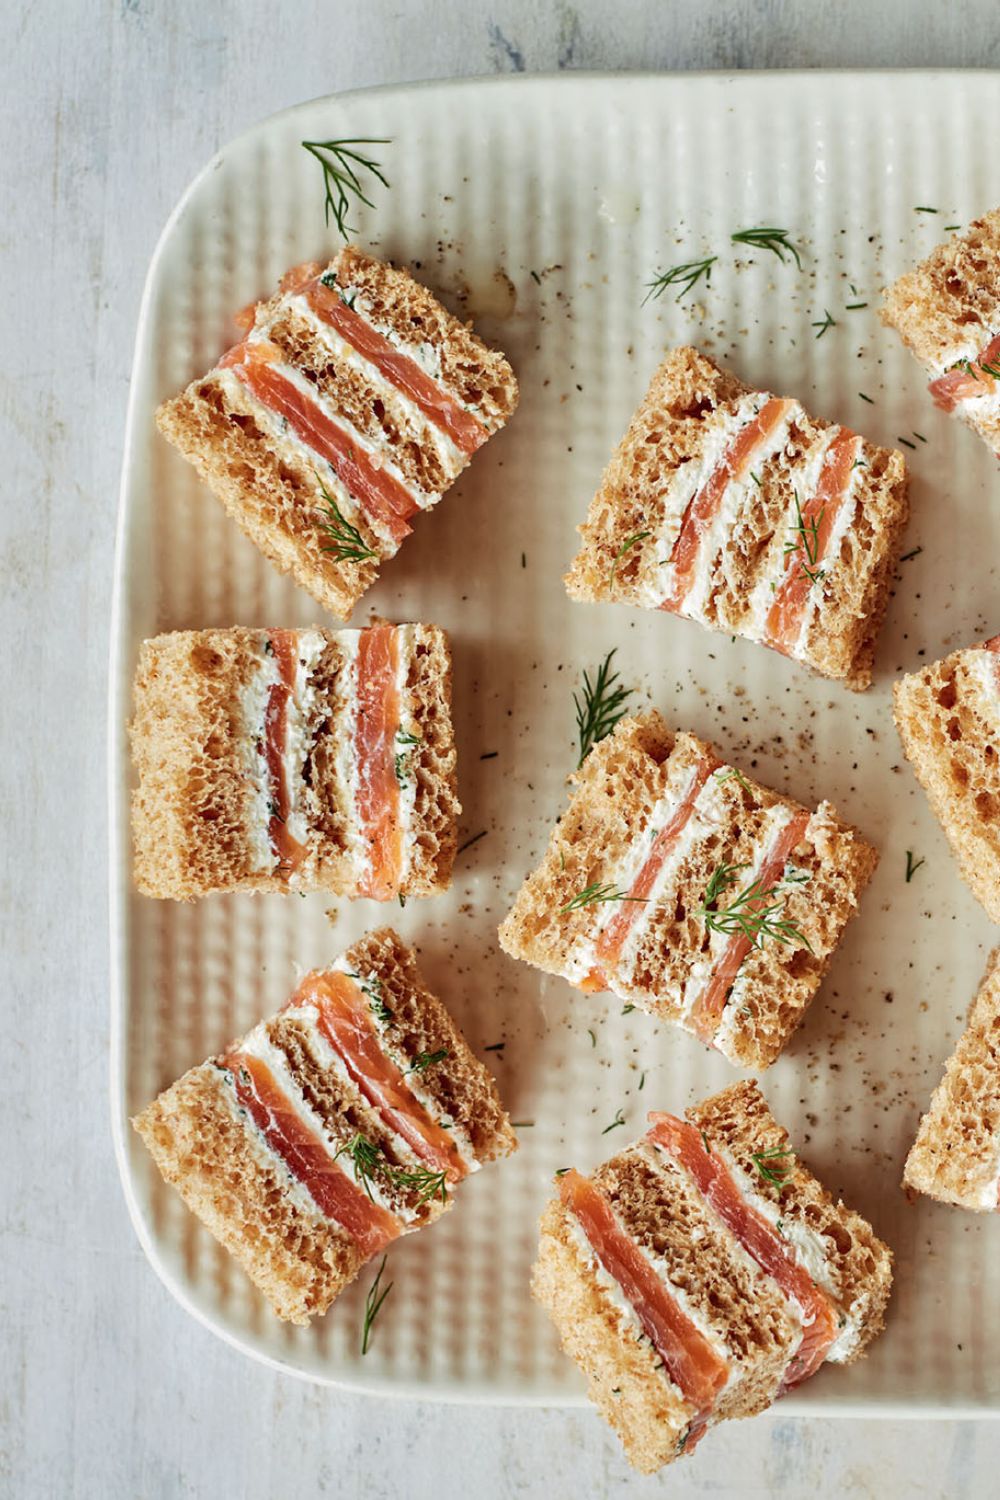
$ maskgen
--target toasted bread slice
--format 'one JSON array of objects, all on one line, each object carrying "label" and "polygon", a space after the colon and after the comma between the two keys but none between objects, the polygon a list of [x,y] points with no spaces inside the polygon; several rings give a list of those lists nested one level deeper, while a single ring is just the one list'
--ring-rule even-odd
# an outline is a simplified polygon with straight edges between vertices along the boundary
[{"label": "toasted bread slice", "polygon": [[326,269],[310,262],[287,274],[278,295],[249,311],[247,336],[208,373],[158,409],[158,427],[198,471],[233,519],[275,566],[293,576],[325,609],[345,620],[409,531],[414,514],[434,506],[481,445],[509,419],[517,403],[517,383],[505,357],[489,349],[409,274],[347,245]]},{"label": "toasted bread slice", "polygon": [[1000,636],[981,645],[962,650],[899,680],[894,686],[894,717],[905,752],[954,851],[964,878],[993,921],[1000,922]]},{"label": "toasted bread slice", "polygon": [[1000,266],[1000,208],[973,222],[968,228],[935,248],[925,260],[883,292],[882,321],[897,331],[928,373],[930,394],[937,405],[963,419],[1000,457]]},{"label": "toasted bread slice", "polygon": [[862,1217],[835,1200],[798,1159],[754,1082],[736,1084],[688,1111],[686,1120],[654,1114],[649,1134],[600,1166],[588,1180],[569,1170],[558,1178],[559,1195],[545,1210],[531,1289],[553,1318],[566,1351],[586,1375],[590,1397],[620,1436],[630,1463],[648,1474],[694,1449],[707,1428],[729,1418],[754,1415],[828,1361],[847,1364],[860,1357],[881,1329],[892,1280],[892,1255]]},{"label": "toasted bread slice", "polygon": [[843,428],[811,417],[798,402],[755,391],[693,348],[674,349],[655,372],[648,391],[607,470],[580,531],[584,541],[565,582],[571,598],[584,601],[616,601],[679,613],[712,628],[761,642],[858,691],[870,685],[876,638],[886,607],[908,509],[905,465],[901,453],[880,448]]},{"label": "toasted bread slice", "polygon": [[1000,1206],[1000,947],[990,957],[982,983],[969,1009],[966,1029],[959,1039],[920,1125],[904,1167],[904,1186],[939,1200],[977,1212],[996,1212]]},{"label": "toasted bread slice", "polygon": [[499,934],[503,950],[586,990],[609,989],[627,1002],[694,1032],[740,1066],[762,1069],[773,1063],[804,1016],[877,862],[877,852],[825,802],[812,813],[724,764],[713,748],[687,733],[672,733],[656,711],[625,720],[592,751],[574,778],[575,790],[537,871],[527,878]]},{"label": "toasted bread slice", "polygon": [[280,1318],[301,1324],[324,1312],[366,1261],[398,1236],[428,1224],[451,1206],[454,1189],[467,1173],[516,1149],[516,1140],[489,1071],[476,1059],[442,1003],[425,987],[412,951],[388,928],[367,934],[328,969],[306,975],[283,1010],[167,1089],[132,1121],[165,1179],[244,1269]]},{"label": "toasted bread slice", "polygon": [[185,900],[217,891],[324,890],[347,896],[429,895],[448,887],[456,844],[455,750],[451,719],[451,661],[447,638],[435,625],[376,625],[361,631],[224,629],[166,634],[142,644],[130,733],[137,778],[132,811],[136,885],[147,895]]}]

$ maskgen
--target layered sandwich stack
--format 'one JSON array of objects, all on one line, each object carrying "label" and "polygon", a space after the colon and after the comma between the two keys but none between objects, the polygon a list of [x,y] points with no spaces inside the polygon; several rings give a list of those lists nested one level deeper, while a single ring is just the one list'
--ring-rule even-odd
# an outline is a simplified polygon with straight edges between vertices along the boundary
[{"label": "layered sandwich stack", "polygon": [[952,846],[965,880],[995,923],[1000,921],[1000,639],[999,635],[982,644],[954,652],[946,658],[900,680],[894,685],[894,715],[905,751]]},{"label": "layered sandwich stack", "polygon": [[1000,457],[1000,208],[972,223],[967,230],[934,249],[930,256],[885,291],[882,320],[896,329],[930,376],[929,391],[937,406],[962,418]]},{"label": "layered sandwich stack", "polygon": [[814,813],[747,778],[692,734],[671,732],[657,712],[623,720],[585,759],[568,809],[554,830],[541,865],[526,881],[499,933],[503,950],[587,991],[611,990],[623,1000],[688,1029],[740,1066],[763,1068],[773,1062],[804,1015],[877,862],[877,852],[825,802]]},{"label": "layered sandwich stack", "polygon": [[979,1212],[996,1212],[1000,1204],[1000,948],[992,953],[984,980],[971,1006],[966,1029],[958,1043],[921,1123],[904,1168],[904,1185],[939,1200]]},{"label": "layered sandwich stack", "polygon": [[877,447],[850,430],[811,417],[797,400],[754,390],[692,348],[678,348],[664,360],[608,468],[581,531],[584,542],[565,583],[572,598],[589,601],[620,601],[684,615],[712,628],[766,644],[857,690],[869,686],[877,634],[884,614],[907,512],[905,467],[901,454]]},{"label": "layered sandwich stack", "polygon": [[845,1365],[859,1358],[882,1326],[892,1278],[892,1255],[861,1216],[835,1201],[795,1156],[786,1133],[774,1120],[755,1083],[736,1084],[688,1111],[685,1119],[653,1113],[648,1134],[600,1166],[589,1178],[569,1169],[557,1178],[558,1196],[545,1210],[532,1291],[553,1317],[564,1347],[587,1377],[590,1397],[620,1436],[631,1464],[650,1473],[693,1449],[709,1425],[762,1411],[784,1392],[813,1375],[825,1360]]},{"label": "layered sandwich stack", "polygon": [[346,620],[384,561],[394,555],[417,513],[436,504],[479,447],[509,419],[517,403],[517,383],[505,358],[487,347],[406,273],[347,246],[327,268],[308,262],[285,275],[278,296],[247,311],[245,336],[210,372],[160,408],[157,418],[162,433],[190,460],[247,535],[277,567],[288,572],[330,612]]},{"label": "layered sandwich stack", "polygon": [[280,1317],[299,1324],[324,1312],[366,1261],[397,1237],[426,1225],[451,1206],[455,1188],[471,1171],[516,1149],[516,1141],[490,1075],[472,1053],[442,1004],[427,990],[413,954],[390,929],[382,929],[354,944],[331,968],[306,975],[283,1010],[209,1061],[193,1068],[132,1121],[163,1176],[243,1268]]},{"label": "layered sandwich stack", "polygon": [[450,711],[451,662],[446,636],[434,625],[376,625],[360,631],[226,629],[168,634],[143,643],[137,671],[131,741],[139,781],[132,801],[136,884],[147,895],[185,899],[216,891],[321,890],[382,900],[433,893],[448,887],[456,842],[455,752]]}]

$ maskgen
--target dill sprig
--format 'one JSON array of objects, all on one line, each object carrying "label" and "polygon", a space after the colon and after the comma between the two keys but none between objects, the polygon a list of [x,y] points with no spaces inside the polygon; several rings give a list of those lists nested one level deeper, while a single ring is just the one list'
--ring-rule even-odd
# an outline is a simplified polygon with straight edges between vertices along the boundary
[{"label": "dill sprig", "polygon": [[362,1355],[366,1355],[371,1344],[372,1326],[395,1282],[391,1282],[381,1290],[381,1280],[388,1256],[384,1255],[366,1298],[361,1349]]},{"label": "dill sprig", "polygon": [[610,883],[594,883],[586,887],[575,895],[559,911],[560,915],[582,908],[602,903],[617,901],[633,901],[643,903],[646,898],[631,897],[626,890],[619,889]]},{"label": "dill sprig", "polygon": [[680,301],[684,295],[692,289],[701,278],[705,279],[706,285],[710,284],[711,268],[717,261],[717,257],[713,255],[697,261],[680,264],[657,276],[647,284],[647,292],[642,304],[651,299],[656,300],[671,286],[681,285],[675,300]]},{"label": "dill sprig", "polygon": [[746,864],[728,864],[724,862],[714,870],[707,886],[702,906],[695,913],[703,919],[706,929],[725,935],[741,932],[753,947],[760,947],[767,938],[781,945],[799,944],[812,952],[811,945],[805,936],[791,921],[780,915],[784,909],[784,901],[778,895],[777,884],[765,889],[759,878],[733,897],[724,909],[717,908],[720,898],[737,884],[740,870],[747,868]]},{"label": "dill sprig", "polygon": [[783,263],[786,259],[786,253],[794,259],[797,266],[801,270],[801,260],[799,250],[789,238],[789,231],[771,226],[760,226],[737,231],[732,233],[730,238],[733,243],[746,245],[752,248],[765,248],[776,255]]},{"label": "dill sprig", "polygon": [[434,1172],[423,1166],[409,1168],[397,1166],[389,1161],[381,1148],[358,1131],[337,1152],[334,1159],[346,1154],[352,1161],[356,1180],[373,1202],[372,1183],[379,1178],[391,1186],[417,1192],[417,1207],[438,1195],[443,1203],[447,1200],[447,1183],[445,1170]]},{"label": "dill sprig", "polygon": [[606,1134],[614,1129],[626,1125],[625,1117],[622,1109],[620,1107],[616,1112],[615,1117],[611,1123],[601,1131],[601,1135]]},{"label": "dill sprig", "polygon": [[617,551],[613,560],[610,576],[610,583],[613,585],[618,564],[624,555],[644,539],[652,535],[651,531],[647,529],[632,534]]},{"label": "dill sprig", "polygon": [[383,990],[382,981],[376,976],[363,977],[360,973],[351,972],[347,976],[356,981],[364,994],[368,999],[370,1008],[377,1019],[385,1025],[391,1024],[394,1020],[394,1013],[386,1004],[383,997]]},{"label": "dill sprig", "polygon": [[820,511],[819,515],[806,522],[803,516],[797,491],[795,492],[796,524],[791,529],[793,533],[797,533],[797,539],[786,543],[784,550],[786,556],[801,551],[805,552],[806,562],[799,561],[802,572],[812,585],[820,582],[825,576],[825,570],[818,567],[819,557],[819,536],[825,508]]},{"label": "dill sprig", "polygon": [[325,220],[328,225],[332,216],[345,242],[355,230],[346,222],[352,196],[369,207],[375,208],[362,185],[361,174],[368,173],[388,189],[389,183],[374,159],[352,148],[363,146],[391,144],[389,138],[361,138],[357,139],[318,141],[302,140],[301,145],[322,165],[325,190]]},{"label": "dill sprig", "polygon": [[910,883],[914,875],[926,861],[925,858],[916,859],[912,850],[906,850],[906,873],[905,877],[906,883]]},{"label": "dill sprig", "polygon": [[[751,1159],[762,1178],[778,1189],[779,1193],[789,1185],[789,1180],[794,1164],[794,1152],[788,1148],[772,1148],[766,1151],[751,1154]],[[783,1160],[787,1158],[793,1158],[791,1162]]]},{"label": "dill sprig", "polygon": [[753,793],[753,789],[743,774],[736,767],[729,767],[715,773],[714,780],[721,785],[733,779],[747,792]]},{"label": "dill sprig", "polygon": [[607,736],[627,712],[625,705],[633,690],[618,684],[618,673],[610,668],[617,648],[612,648],[597,671],[592,683],[589,673],[585,671],[582,695],[573,694],[580,748],[578,767],[582,765],[593,746]]},{"label": "dill sprig", "polygon": [[332,537],[333,545],[321,545],[321,550],[334,556],[336,560],[361,562],[378,558],[379,554],[367,545],[358,530],[347,521],[334,499],[328,492],[317,474],[317,480],[324,501],[330,512],[329,516],[321,519],[322,528]]},{"label": "dill sprig", "polygon": [[824,309],[824,319],[813,321],[810,326],[819,330],[815,336],[817,340],[823,336],[828,329],[837,326],[836,321],[827,309]]},{"label": "dill sprig", "polygon": [[446,1059],[450,1054],[448,1049],[440,1049],[432,1052],[422,1051],[418,1053],[412,1065],[404,1070],[404,1076],[410,1073],[424,1073],[428,1068],[437,1064]]},{"label": "dill sprig", "polygon": [[408,774],[408,768],[407,757],[411,749],[422,742],[422,737],[399,728],[396,732],[395,739],[404,747],[394,754],[394,768],[397,781],[402,785],[406,781]]}]

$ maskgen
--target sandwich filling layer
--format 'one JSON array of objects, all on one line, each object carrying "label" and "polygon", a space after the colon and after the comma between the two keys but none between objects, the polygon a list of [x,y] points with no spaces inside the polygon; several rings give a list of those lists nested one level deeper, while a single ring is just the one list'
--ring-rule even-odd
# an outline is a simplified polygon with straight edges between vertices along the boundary
[{"label": "sandwich filling layer", "polygon": [[621,1224],[609,1201],[591,1181],[572,1169],[559,1178],[558,1189],[563,1204],[576,1222],[586,1243],[588,1260],[595,1260],[618,1289],[663,1364],[665,1376],[693,1410],[685,1446],[690,1450],[701,1436],[731,1375],[725,1346],[714,1332],[701,1327],[692,1315],[691,1305],[682,1305],[683,1293],[667,1281],[661,1268],[656,1265]]},{"label": "sandwich filling layer", "polygon": [[[722,793],[723,782],[736,773],[707,755],[696,761],[667,766],[667,786],[619,865],[601,870],[602,883],[620,896],[594,905],[593,926],[572,943],[563,965],[563,976],[583,991],[609,989],[626,999],[631,998],[628,983],[654,911],[675,901],[683,868],[702,843],[727,831],[735,815]],[[706,1042],[726,1051],[723,1020],[744,962],[754,944],[751,932],[754,917],[774,900],[786,875],[791,854],[807,835],[811,814],[777,803],[763,812],[763,827],[739,883],[747,887],[741,907],[749,921],[728,933],[714,929],[708,932],[705,952],[693,958],[680,993],[674,998],[678,1008],[676,1019]]]},{"label": "sandwich filling layer", "polygon": [[336,639],[341,661],[333,706],[322,704],[313,679],[318,663],[328,648],[328,639],[319,631],[275,631],[262,638],[258,665],[240,699],[241,760],[247,785],[246,837],[251,871],[281,874],[292,886],[309,874],[317,853],[312,832],[309,774],[310,756],[321,733],[335,744],[337,796],[345,811],[345,847],[359,893],[381,900],[394,899],[406,879],[414,856],[416,774],[413,763],[421,738],[409,684],[414,648],[413,627],[377,625],[358,632],[338,632]]}]

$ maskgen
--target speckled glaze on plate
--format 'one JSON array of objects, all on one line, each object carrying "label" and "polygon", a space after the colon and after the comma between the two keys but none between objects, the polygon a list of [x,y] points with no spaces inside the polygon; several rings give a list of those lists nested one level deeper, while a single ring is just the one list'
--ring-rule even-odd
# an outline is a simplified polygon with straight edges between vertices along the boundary
[{"label": "speckled glaze on plate", "polygon": [[[112,666],[111,761],[114,1132],[129,1206],[147,1255],[181,1303],[225,1338],[255,1356],[312,1379],[388,1393],[513,1402],[579,1403],[583,1386],[527,1292],[538,1216],[558,1166],[588,1167],[640,1132],[648,1108],[678,1110],[737,1075],[691,1037],[514,963],[497,950],[496,928],[563,806],[576,751],[572,691],[612,645],[637,707],[652,703],[770,784],[810,804],[827,797],[881,847],[883,862],[802,1030],[762,1082],[772,1108],[819,1177],[867,1215],[897,1254],[897,1283],[886,1334],[854,1370],[825,1370],[781,1409],[833,1413],[983,1411],[1000,1405],[1000,1224],[902,1196],[901,1163],[996,935],[963,883],[899,749],[889,710],[892,677],[996,630],[1000,476],[984,444],[929,403],[917,365],[877,320],[878,290],[944,235],[1000,200],[1000,165],[980,129],[1000,103],[996,74],[810,74],[527,78],[368,91],[310,103],[268,120],[222,150],[191,187],[168,224],[150,269],[138,332],[123,477]],[[327,913],[323,897],[214,897],[186,907],[143,899],[131,892],[125,723],[139,640],[170,628],[328,623],[307,596],[270,568],[153,428],[154,405],[210,365],[233,337],[232,312],[271,288],[288,264],[333,253],[319,168],[298,143],[304,138],[391,136],[378,155],[392,186],[353,216],[360,244],[406,264],[510,356],[522,385],[518,414],[416,532],[355,615],[436,621],[452,637],[463,839],[486,831],[458,860],[451,894],[389,910],[363,900]],[[423,969],[495,1073],[522,1140],[517,1157],[472,1179],[444,1221],[392,1247],[386,1274],[394,1283],[366,1358],[359,1351],[367,1273],[308,1331],[279,1325],[223,1252],[161,1183],[126,1120],[158,1090],[284,1001],[300,968],[324,963],[366,929],[388,920],[419,948]],[[560,582],[600,472],[666,347],[691,341],[753,381],[908,453],[913,515],[870,691],[859,698],[768,651],[659,614],[570,603]],[[656,271],[714,254],[712,277],[683,299],[642,300]],[[787,227],[803,266],[729,243],[732,230],[763,224]],[[907,883],[907,850],[924,862]]]}]

